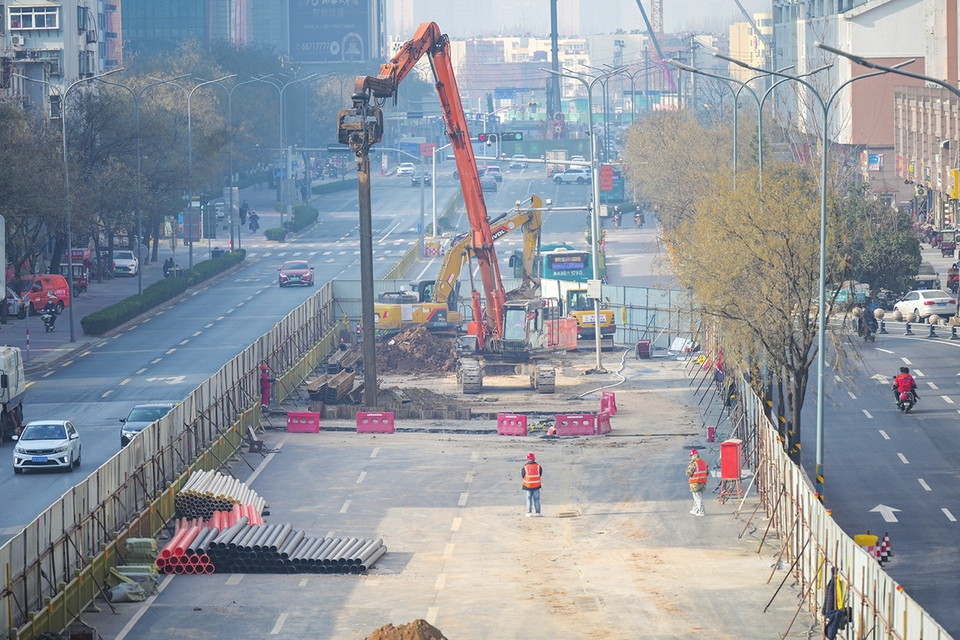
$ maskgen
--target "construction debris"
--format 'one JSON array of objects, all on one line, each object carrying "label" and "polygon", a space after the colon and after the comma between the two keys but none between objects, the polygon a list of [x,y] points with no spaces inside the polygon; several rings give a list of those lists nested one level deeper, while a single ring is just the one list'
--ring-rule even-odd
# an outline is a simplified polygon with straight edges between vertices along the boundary
[{"label": "construction debris", "polygon": [[448,640],[439,629],[433,626],[423,619],[418,619],[412,622],[395,627],[391,624],[385,625],[377,629],[364,640]]},{"label": "construction debris", "polygon": [[377,344],[377,373],[383,375],[409,373],[432,373],[456,371],[457,359],[455,348],[455,338],[440,336],[421,326],[403,331],[385,341]]}]

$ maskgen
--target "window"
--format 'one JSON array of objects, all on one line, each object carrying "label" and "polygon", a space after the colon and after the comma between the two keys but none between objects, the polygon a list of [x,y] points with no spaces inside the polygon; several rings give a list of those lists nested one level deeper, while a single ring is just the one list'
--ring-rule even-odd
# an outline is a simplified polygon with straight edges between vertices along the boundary
[{"label": "window", "polygon": [[11,30],[31,30],[35,29],[54,30],[59,29],[59,7],[55,6],[35,7],[27,7],[11,6],[9,9],[9,22]]}]

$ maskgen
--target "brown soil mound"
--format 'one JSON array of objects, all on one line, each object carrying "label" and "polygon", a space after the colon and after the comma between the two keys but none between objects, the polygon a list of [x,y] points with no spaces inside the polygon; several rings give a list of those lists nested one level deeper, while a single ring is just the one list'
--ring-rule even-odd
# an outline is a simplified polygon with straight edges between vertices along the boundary
[{"label": "brown soil mound", "polygon": [[455,338],[437,336],[424,327],[417,327],[402,332],[377,345],[377,369],[379,374],[412,373],[431,373],[455,371],[457,360],[455,352]]},{"label": "brown soil mound", "polygon": [[391,623],[377,629],[364,640],[448,640],[441,631],[422,619],[418,619],[413,622],[395,627]]}]

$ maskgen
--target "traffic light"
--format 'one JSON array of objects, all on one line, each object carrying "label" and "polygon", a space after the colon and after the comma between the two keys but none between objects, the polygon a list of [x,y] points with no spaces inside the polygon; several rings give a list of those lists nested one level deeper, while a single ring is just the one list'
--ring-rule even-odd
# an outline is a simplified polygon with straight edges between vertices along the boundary
[{"label": "traffic light", "polygon": [[506,132],[501,134],[501,141],[522,141],[523,137],[522,132]]},{"label": "traffic light", "polygon": [[477,136],[477,140],[480,142],[484,142],[488,145],[490,145],[497,141],[499,135],[495,133],[482,133]]}]

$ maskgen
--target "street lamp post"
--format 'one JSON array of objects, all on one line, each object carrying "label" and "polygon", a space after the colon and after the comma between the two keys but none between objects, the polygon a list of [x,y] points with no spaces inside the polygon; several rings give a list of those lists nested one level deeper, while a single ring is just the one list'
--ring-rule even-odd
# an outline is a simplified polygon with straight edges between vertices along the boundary
[{"label": "street lamp post", "polygon": [[[851,78],[840,84],[826,101],[810,83],[800,77],[754,67],[734,58],[719,54],[713,54],[717,57],[759,73],[765,73],[798,82],[806,87],[817,100],[821,107],[823,119],[822,128],[821,187],[820,217],[818,303],[817,370],[817,423],[815,485],[818,499],[824,501],[824,472],[823,468],[824,430],[825,339],[826,259],[827,198],[828,147],[830,142],[828,117],[830,108],[843,89],[855,81],[884,74],[889,71],[884,70]],[[910,59],[897,66],[902,66],[914,62]]]},{"label": "street lamp post", "polygon": [[[279,134],[278,141],[279,162],[278,169],[282,177],[284,170],[284,118],[283,99],[285,91],[289,86],[295,83],[307,81],[312,79],[318,74],[314,73],[302,78],[296,78],[285,83],[279,84],[267,80],[272,76],[264,76],[257,79],[273,87],[278,91],[279,105],[278,116],[279,114],[278,129]],[[278,202],[283,200],[282,183],[278,178]],[[284,211],[281,211],[281,227],[284,221]]]},{"label": "street lamp post", "polygon": [[[228,99],[228,128],[230,141],[229,146],[229,158],[228,165],[229,175],[228,182],[229,190],[230,232],[230,247],[232,251],[234,247],[234,220],[233,216],[234,208],[234,180],[233,161],[234,145],[232,111],[232,92],[241,86],[259,81],[263,78],[255,78],[250,80],[237,83],[229,89],[219,81],[211,81],[211,83],[223,89],[227,95]],[[237,241],[237,249],[241,248],[242,244],[241,238],[243,233],[238,228],[236,237]]]},{"label": "street lamp post", "polygon": [[[593,214],[591,218],[591,247],[592,277],[594,281],[599,281],[599,258],[598,254],[599,234],[599,204],[600,200],[599,187],[599,166],[597,154],[597,138],[593,121],[593,111],[592,94],[593,88],[597,83],[610,77],[614,73],[606,73],[596,76],[589,82],[581,76],[570,73],[562,73],[549,69],[541,68],[540,70],[554,75],[579,81],[586,89],[588,101],[588,125],[590,130],[591,146],[591,165],[593,200]],[[602,364],[600,326],[600,298],[594,298],[594,321],[596,356],[596,362],[595,373],[607,373]]]},{"label": "street lamp post", "polygon": [[[140,99],[142,95],[148,88],[187,77],[191,74],[183,74],[167,80],[158,80],[146,85],[136,92],[129,87],[121,83],[103,80],[98,77],[103,84],[119,87],[129,92],[135,103],[136,149],[136,171],[137,193],[137,256],[139,261],[143,236],[142,232],[141,179],[141,145],[140,122]],[[138,267],[138,294],[142,295],[143,290],[142,283],[142,261]]]},{"label": "street lamp post", "polygon": [[[67,132],[66,123],[67,101],[70,91],[82,83],[96,80],[100,78],[123,70],[122,66],[105,73],[76,80],[63,91],[58,85],[18,74],[12,74],[25,80],[39,83],[47,86],[58,94],[60,98],[60,111],[64,172],[65,206],[67,241],[68,271],[68,282],[67,293],[69,305],[67,305],[70,330],[70,342],[76,342],[74,322],[73,295],[73,274],[71,213],[69,189],[69,173]],[[29,316],[29,304],[27,310]]]},{"label": "street lamp post", "polygon": [[[189,258],[189,268],[193,268],[193,245],[196,238],[193,238],[193,226],[192,222],[193,212],[193,199],[192,150],[192,97],[194,92],[201,87],[221,82],[227,79],[233,78],[237,74],[230,74],[214,80],[199,82],[189,91],[179,83],[168,81],[166,83],[179,88],[184,92],[187,97],[188,127],[188,187],[189,193],[188,210],[190,213],[190,221],[189,225],[190,231]],[[184,235],[186,239],[186,230]]]}]

